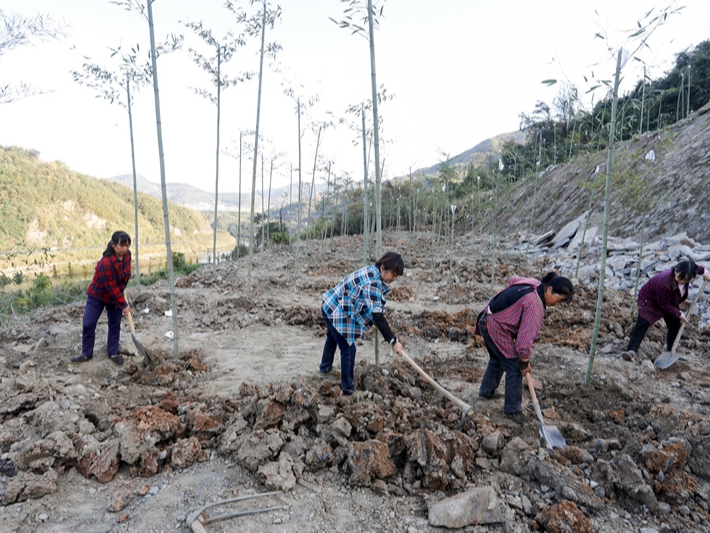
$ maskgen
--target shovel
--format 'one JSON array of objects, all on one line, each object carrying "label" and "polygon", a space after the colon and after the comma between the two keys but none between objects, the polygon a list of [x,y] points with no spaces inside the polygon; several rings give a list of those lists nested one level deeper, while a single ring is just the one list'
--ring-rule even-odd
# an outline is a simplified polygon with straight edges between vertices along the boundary
[{"label": "shovel", "polygon": [[403,351],[402,356],[419,374],[423,379],[454,404],[462,409],[461,419],[456,429],[462,429],[468,415],[472,414],[470,405],[462,401],[440,385],[432,378]]},{"label": "shovel", "polygon": [[551,450],[555,448],[562,448],[566,446],[566,442],[562,434],[556,426],[548,425],[545,424],[532,382],[532,379],[529,372],[524,375],[525,376],[532,399],[535,411],[540,424],[540,434],[546,441],[547,448]]},{"label": "shovel", "polygon": [[[681,337],[687,322],[683,322],[680,328],[670,351],[664,351],[654,362],[655,367],[663,369],[667,369],[676,362],[677,362],[680,356],[676,351]],[[702,286],[688,310],[685,316],[689,317],[700,297],[703,293],[708,282],[705,280]]]},{"label": "shovel", "polygon": [[137,350],[143,357],[147,365],[154,367],[156,362],[153,357],[150,356],[142,345],[138,340],[135,334],[135,330],[130,310],[126,315],[128,320],[131,332],[133,342]]}]

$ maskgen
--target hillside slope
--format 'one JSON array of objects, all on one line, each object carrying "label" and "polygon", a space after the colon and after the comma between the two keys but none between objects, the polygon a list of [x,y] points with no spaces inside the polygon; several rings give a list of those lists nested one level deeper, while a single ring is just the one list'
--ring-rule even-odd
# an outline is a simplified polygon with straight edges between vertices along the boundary
[{"label": "hillside slope", "polygon": [[[639,241],[644,219],[644,204],[646,204],[646,240],[685,231],[695,241],[710,242],[710,103],[697,113],[660,132],[650,132],[615,145],[612,176],[610,222],[610,234],[620,237],[631,237]],[[591,193],[590,186],[599,167],[597,192],[592,210],[592,221],[600,226],[604,208],[603,180],[606,170],[607,151],[584,156],[568,164],[548,168],[539,178],[533,233],[543,233],[552,229],[558,229],[588,210]],[[505,231],[526,231],[529,226],[533,205],[535,178],[515,184],[510,195],[510,205],[500,223]],[[655,161],[651,160],[650,151],[655,154]]]},{"label": "hillside slope", "polygon": [[[18,242],[23,242],[28,246],[75,248],[103,245],[117,229],[124,229],[132,234],[134,225],[133,191],[125,186],[105,180],[98,180],[71,170],[63,163],[58,161],[48,163],[40,161],[36,152],[15,147],[0,147],[0,251],[12,251]],[[139,193],[139,223],[141,242],[162,242],[164,238],[164,222],[161,202],[151,196]],[[171,203],[169,209],[170,220],[175,238],[185,235],[211,231],[209,223],[200,213]]]}]

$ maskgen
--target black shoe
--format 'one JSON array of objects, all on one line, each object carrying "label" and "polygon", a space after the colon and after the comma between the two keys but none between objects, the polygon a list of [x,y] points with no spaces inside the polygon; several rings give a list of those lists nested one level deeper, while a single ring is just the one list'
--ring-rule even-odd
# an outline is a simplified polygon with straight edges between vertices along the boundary
[{"label": "black shoe", "polygon": [[120,354],[116,354],[114,355],[110,355],[108,356],[110,360],[114,363],[119,366],[122,366],[124,363],[124,361]]},{"label": "black shoe", "polygon": [[514,421],[521,425],[525,424],[527,422],[527,418],[522,412],[519,412],[515,413],[504,413],[504,416],[509,419]]},{"label": "black shoe", "polygon": [[480,394],[477,396],[481,399],[486,400],[495,400],[504,398],[504,394],[496,392],[489,396],[485,396]]},{"label": "black shoe", "polygon": [[82,355],[69,359],[73,363],[79,363],[91,360],[93,359],[93,355]]}]

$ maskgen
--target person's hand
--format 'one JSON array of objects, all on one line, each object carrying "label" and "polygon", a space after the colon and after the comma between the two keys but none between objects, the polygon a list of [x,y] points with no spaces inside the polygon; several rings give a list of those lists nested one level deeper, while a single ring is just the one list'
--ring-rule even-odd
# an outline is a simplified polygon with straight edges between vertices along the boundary
[{"label": "person's hand", "polygon": [[397,355],[402,356],[402,355],[404,351],[403,345],[398,341],[392,346],[392,349]]},{"label": "person's hand", "polygon": [[531,372],[532,368],[531,364],[530,364],[529,360],[525,361],[520,360],[519,365],[519,369],[521,373],[523,376]]},{"label": "person's hand", "polygon": [[688,323],[688,319],[685,313],[683,312],[681,312],[680,321],[683,322]]},{"label": "person's hand", "polygon": [[127,305],[122,311],[124,316],[128,316],[128,315],[131,311],[130,306]]},{"label": "person's hand", "polygon": [[706,281],[710,282],[710,269],[706,269],[703,275],[703,280]]}]

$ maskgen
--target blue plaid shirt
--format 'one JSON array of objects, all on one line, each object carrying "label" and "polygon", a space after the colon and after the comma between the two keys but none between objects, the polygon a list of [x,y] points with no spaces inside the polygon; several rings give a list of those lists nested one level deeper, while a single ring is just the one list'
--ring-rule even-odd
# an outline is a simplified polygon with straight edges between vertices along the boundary
[{"label": "blue plaid shirt", "polygon": [[384,307],[386,303],[384,296],[390,290],[383,281],[379,270],[376,266],[372,265],[353,272],[334,288],[323,294],[322,309],[337,331],[351,344],[374,323],[373,318],[373,313],[384,313]]}]

